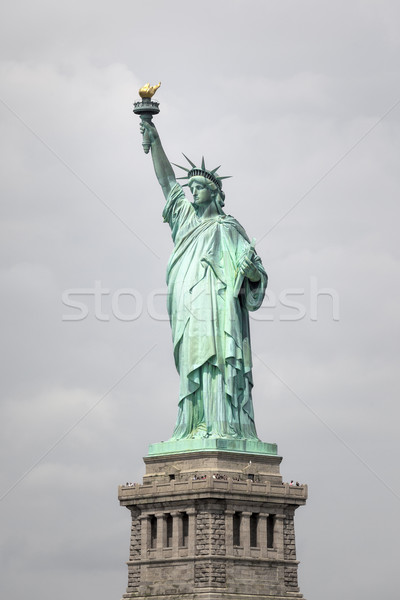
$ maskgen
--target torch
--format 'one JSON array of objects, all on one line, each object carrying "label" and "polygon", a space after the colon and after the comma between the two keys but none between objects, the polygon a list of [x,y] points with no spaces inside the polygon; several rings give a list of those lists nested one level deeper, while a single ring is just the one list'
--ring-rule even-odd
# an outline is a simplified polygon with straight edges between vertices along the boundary
[{"label": "torch", "polygon": [[[139,91],[139,95],[143,100],[134,102],[133,112],[139,115],[142,121],[145,121],[151,124],[152,116],[160,112],[159,103],[152,100],[152,97],[161,84],[161,81],[158,85],[152,86],[148,83],[143,86]],[[143,134],[143,139],[142,144],[145,154],[149,153],[150,145],[149,133],[145,130]]]}]

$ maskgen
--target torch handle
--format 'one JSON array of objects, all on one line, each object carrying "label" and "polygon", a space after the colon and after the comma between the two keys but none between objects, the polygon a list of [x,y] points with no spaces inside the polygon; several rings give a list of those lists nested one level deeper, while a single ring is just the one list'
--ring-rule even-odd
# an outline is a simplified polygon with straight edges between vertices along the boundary
[{"label": "torch handle", "polygon": [[[145,128],[143,135],[142,144],[143,149],[146,155],[149,151],[151,146],[150,137],[148,132]],[[152,115],[141,115],[141,120],[144,121],[148,122],[150,124],[152,120]]]}]

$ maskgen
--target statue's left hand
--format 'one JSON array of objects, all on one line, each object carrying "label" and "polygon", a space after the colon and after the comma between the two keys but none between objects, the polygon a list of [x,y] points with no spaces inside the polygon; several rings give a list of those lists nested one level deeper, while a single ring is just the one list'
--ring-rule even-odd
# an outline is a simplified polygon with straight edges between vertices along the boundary
[{"label": "statue's left hand", "polygon": [[258,270],[254,265],[249,257],[245,256],[241,263],[239,268],[240,272],[252,282],[256,282],[260,280],[261,276]]}]

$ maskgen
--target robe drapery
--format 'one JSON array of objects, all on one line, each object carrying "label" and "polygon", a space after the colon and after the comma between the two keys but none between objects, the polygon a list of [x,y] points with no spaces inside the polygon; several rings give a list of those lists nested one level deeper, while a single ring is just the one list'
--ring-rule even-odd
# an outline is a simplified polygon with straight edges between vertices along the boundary
[{"label": "robe drapery", "polygon": [[255,426],[251,392],[253,386],[251,369],[252,365],[248,311],[259,308],[263,300],[268,277],[256,253],[251,260],[261,275],[260,281],[253,283],[245,277],[239,298],[234,297],[234,287],[239,267],[250,246],[249,238],[241,225],[232,216],[221,214],[203,220],[197,216],[193,204],[187,200],[180,185],[176,184],[170,192],[163,213],[163,218],[170,226],[175,247],[167,267],[168,298],[167,303],[172,332],[175,364],[180,377],[178,416],[172,439],[208,437],[247,439],[258,439]]}]

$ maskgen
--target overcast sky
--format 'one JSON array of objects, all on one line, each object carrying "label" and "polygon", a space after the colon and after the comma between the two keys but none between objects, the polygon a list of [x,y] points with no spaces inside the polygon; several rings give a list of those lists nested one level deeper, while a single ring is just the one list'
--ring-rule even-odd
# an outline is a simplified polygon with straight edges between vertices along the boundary
[{"label": "overcast sky", "polygon": [[0,27],[1,211],[2,428],[1,519],[2,569],[0,595],[8,600],[48,600],[119,599],[126,590],[130,523],[128,510],[118,507],[117,485],[125,481],[141,481],[148,444],[170,438],[177,413],[178,379],[173,362],[171,336],[165,308],[165,268],[172,246],[169,228],[161,220],[163,197],[154,175],[150,156],[143,153],[138,119],[131,108],[142,83],[163,81],[157,96],[161,109],[156,121],[169,160],[182,164],[182,151],[197,163],[203,153],[210,168],[222,164],[221,174],[234,176],[225,182],[226,212],[238,218],[256,245],[270,278],[269,297],[251,320],[255,386],[253,395],[258,433],[264,441],[278,443],[284,479],[309,483],[309,502],[295,514],[300,587],[307,600],[372,600],[398,597],[399,527],[399,286],[400,7],[394,0],[319,2],[315,1],[221,0],[130,1],[4,2]]}]

